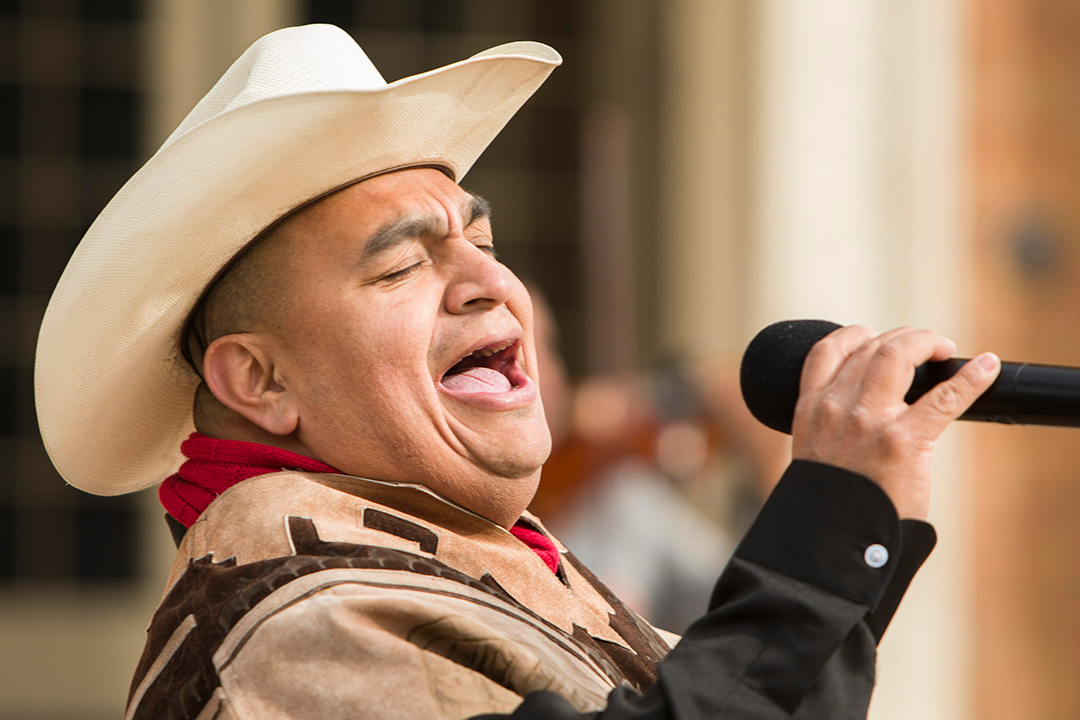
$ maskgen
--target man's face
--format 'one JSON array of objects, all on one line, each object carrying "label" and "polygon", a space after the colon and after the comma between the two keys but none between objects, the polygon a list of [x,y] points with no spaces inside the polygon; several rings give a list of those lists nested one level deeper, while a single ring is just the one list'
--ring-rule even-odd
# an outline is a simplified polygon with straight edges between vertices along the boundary
[{"label": "man's face", "polygon": [[288,263],[289,288],[282,327],[271,330],[280,380],[299,409],[298,439],[316,456],[348,474],[422,484],[498,523],[512,523],[534,494],[540,467],[550,453],[550,439],[538,394],[530,299],[520,281],[494,257],[492,233],[485,206],[436,169],[412,169],[387,174],[353,185],[314,204],[288,221],[282,261]]}]

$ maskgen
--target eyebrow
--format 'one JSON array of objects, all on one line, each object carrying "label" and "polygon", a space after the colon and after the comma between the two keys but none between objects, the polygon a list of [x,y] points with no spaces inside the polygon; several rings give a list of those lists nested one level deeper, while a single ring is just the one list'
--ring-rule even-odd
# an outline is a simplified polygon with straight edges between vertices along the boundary
[{"label": "eyebrow", "polygon": [[[360,264],[368,262],[377,256],[405,242],[428,236],[437,235],[445,231],[445,223],[440,216],[434,214],[409,216],[388,222],[373,233],[365,245],[360,258]],[[470,193],[461,209],[467,227],[480,220],[491,216],[491,207],[489,202],[480,196]]]}]

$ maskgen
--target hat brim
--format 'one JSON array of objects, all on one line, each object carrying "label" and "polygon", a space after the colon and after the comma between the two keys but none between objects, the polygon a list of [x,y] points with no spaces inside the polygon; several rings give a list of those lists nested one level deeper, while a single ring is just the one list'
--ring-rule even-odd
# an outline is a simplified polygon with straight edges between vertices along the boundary
[{"label": "hat brim", "polygon": [[184,462],[178,446],[193,430],[192,403],[198,379],[179,356],[179,330],[208,284],[237,253],[278,219],[315,198],[370,176],[410,166],[441,166],[458,182],[485,148],[561,60],[555,51],[536,43],[519,43],[475,56],[467,60],[375,89],[301,93],[255,102],[211,119],[164,147],[126,183],[88,230],[58,283],[43,319],[36,352],[35,387],[39,425],[48,454],[65,480],[84,491],[104,495],[127,493],[157,484]]}]

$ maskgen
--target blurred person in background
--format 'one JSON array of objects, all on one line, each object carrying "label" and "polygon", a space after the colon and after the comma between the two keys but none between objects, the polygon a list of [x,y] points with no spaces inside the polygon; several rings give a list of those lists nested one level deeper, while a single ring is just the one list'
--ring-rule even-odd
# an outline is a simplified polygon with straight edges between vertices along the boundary
[{"label": "blurred person in background", "polygon": [[[663,418],[644,393],[640,377],[588,378],[572,389],[557,348],[557,328],[549,305],[537,287],[529,286],[533,303],[542,393],[552,434],[553,452],[546,465],[541,484],[530,507],[616,594],[655,625],[680,633],[706,608],[717,575],[735,547],[733,541],[714,523],[693,508],[675,483],[690,482],[704,469],[710,453],[708,431],[693,407],[697,399],[682,375],[670,374],[668,385],[676,392]],[[660,458],[668,460],[667,472],[661,467]],[[548,398],[555,400],[551,413]]]},{"label": "blurred person in background", "polygon": [[680,639],[651,626],[627,607],[526,511],[552,443],[540,400],[531,303],[523,286],[495,257],[488,205],[456,184],[481,152],[560,60],[554,50],[531,42],[500,46],[453,65],[388,85],[348,34],[326,25],[284,29],[261,39],[241,57],[90,227],[54,292],[39,335],[35,383],[40,426],[51,457],[64,478],[86,491],[113,495],[158,484],[180,549],[130,689],[129,718],[476,717],[556,718],[863,718],[873,685],[876,645],[914,574],[935,544],[927,517],[933,440],[994,380],[997,358],[983,355],[909,408],[902,400],[915,364],[952,355],[953,344],[934,333],[901,328],[880,336],[860,326],[842,328],[818,345],[807,359],[794,427],[794,459],[721,575],[705,613]]},{"label": "blurred person in background", "polygon": [[[576,397],[578,439],[598,461],[592,473],[573,479],[568,498],[556,502],[560,510],[542,515],[551,529],[625,601],[658,626],[681,634],[706,606],[716,578],[734,548],[734,542],[722,528],[693,506],[679,484],[699,481],[714,450],[710,446],[709,429],[700,417],[660,413],[644,401],[640,378],[584,380]],[[557,445],[541,485],[565,467],[559,453],[565,450]]]},{"label": "blurred person in background", "polygon": [[558,329],[546,298],[537,286],[527,283],[533,303],[541,388],[554,446],[530,510],[545,520],[547,526],[624,601],[656,625],[681,634],[707,605],[717,576],[735,548],[735,539],[743,534],[791,459],[788,437],[764,427],[746,411],[739,395],[737,375],[724,366],[691,368],[676,362],[651,375],[588,377],[572,387],[558,349]]}]

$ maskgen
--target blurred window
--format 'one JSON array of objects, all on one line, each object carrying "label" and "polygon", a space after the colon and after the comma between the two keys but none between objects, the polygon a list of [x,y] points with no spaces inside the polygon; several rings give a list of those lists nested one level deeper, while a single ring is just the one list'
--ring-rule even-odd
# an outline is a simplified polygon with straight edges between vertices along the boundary
[{"label": "blurred window", "polygon": [[33,399],[33,363],[37,330],[54,285],[83,233],[112,195],[139,165],[141,144],[139,134],[143,96],[136,73],[143,7],[141,0],[52,0],[45,2],[2,0],[0,4],[0,143],[0,451],[6,462],[0,477],[0,585],[20,585],[46,580],[93,584],[126,582],[134,578],[137,568],[135,497],[103,498],[87,495],[67,486],[49,462],[38,433]]}]

